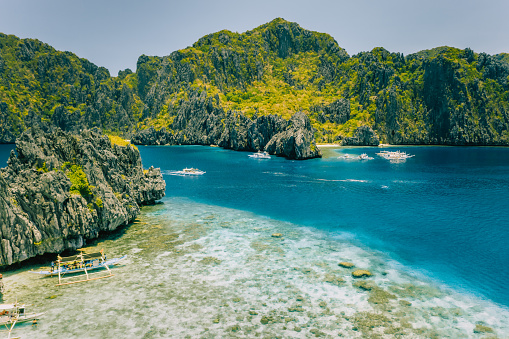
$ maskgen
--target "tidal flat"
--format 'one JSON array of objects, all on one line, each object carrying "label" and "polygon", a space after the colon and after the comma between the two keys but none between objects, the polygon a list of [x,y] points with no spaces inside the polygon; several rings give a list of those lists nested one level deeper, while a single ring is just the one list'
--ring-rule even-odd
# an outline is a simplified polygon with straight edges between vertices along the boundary
[{"label": "tidal flat", "polygon": [[[314,337],[338,338],[507,338],[509,334],[509,311],[488,301],[461,293],[420,278],[380,253],[355,245],[345,237],[329,234],[302,226],[267,218],[248,212],[192,202],[181,198],[165,198],[161,204],[145,207],[134,223],[86,247],[91,252],[104,248],[109,258],[128,254],[127,260],[113,269],[114,277],[78,284],[56,287],[57,278],[41,278],[28,271],[41,267],[36,265],[3,274],[6,287],[4,302],[19,301],[29,305],[28,312],[46,312],[35,328],[31,324],[15,326],[13,335],[29,338],[302,338]],[[352,272],[364,269],[373,275],[354,279]]]}]

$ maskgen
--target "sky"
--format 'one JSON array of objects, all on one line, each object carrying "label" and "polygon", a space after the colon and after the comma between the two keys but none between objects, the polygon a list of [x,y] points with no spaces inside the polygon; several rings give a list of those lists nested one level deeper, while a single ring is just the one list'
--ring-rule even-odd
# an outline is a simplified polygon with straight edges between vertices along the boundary
[{"label": "sky", "polygon": [[509,53],[509,0],[315,0],[311,1],[295,0],[259,0],[253,1],[231,0],[144,0],[140,1],[122,0],[0,0],[0,32],[15,35],[21,38],[35,38],[50,45],[59,50],[72,52],[110,70],[111,75],[116,76],[119,70],[129,68],[135,72],[138,57],[142,55],[166,56],[174,51],[188,47],[205,35],[225,29],[240,33],[253,29],[278,17],[297,23],[305,29],[330,34],[350,55],[380,47],[407,55],[422,50],[446,45],[463,49],[468,47],[477,52],[492,54]]}]

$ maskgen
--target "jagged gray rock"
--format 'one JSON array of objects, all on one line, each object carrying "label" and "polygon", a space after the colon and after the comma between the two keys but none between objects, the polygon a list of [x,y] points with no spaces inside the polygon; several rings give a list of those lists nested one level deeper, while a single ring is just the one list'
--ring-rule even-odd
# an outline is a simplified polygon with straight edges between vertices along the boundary
[{"label": "jagged gray rock", "polygon": [[375,146],[379,145],[379,139],[375,132],[374,132],[372,128],[366,125],[364,125],[357,128],[354,133],[354,137],[347,137],[342,140],[341,145],[346,146]]},{"label": "jagged gray rock", "polygon": [[304,112],[297,112],[291,118],[285,131],[279,132],[272,137],[265,147],[265,149],[268,153],[277,155],[284,156],[290,159],[300,160],[321,157],[321,154],[314,140],[313,128],[309,119]]},{"label": "jagged gray rock", "polygon": [[131,142],[137,145],[164,145],[172,143],[173,138],[171,134],[166,131],[166,128],[162,128],[157,132],[154,127],[150,126],[149,128],[139,131],[132,137]]},{"label": "jagged gray rock", "polygon": [[159,169],[143,170],[139,153],[133,146],[120,146],[112,144],[107,136],[102,135],[98,130],[86,130],[76,136],[58,129],[51,133],[46,133],[39,129],[33,128],[27,130],[16,140],[17,157],[13,150],[8,161],[8,166],[0,170],[0,266],[12,264],[45,253],[57,253],[67,249],[75,249],[84,245],[86,240],[98,237],[100,232],[113,230],[132,221],[139,212],[141,205],[153,203],[164,196],[165,184]]},{"label": "jagged gray rock", "polygon": [[317,120],[323,123],[327,121],[334,122],[332,123],[342,124],[346,122],[350,119],[350,115],[351,111],[350,106],[350,100],[344,98],[335,101],[328,105],[316,107],[311,108],[313,111],[317,112],[316,116]]},{"label": "jagged gray rock", "polygon": [[251,119],[237,111],[225,111],[214,103],[214,99],[206,96],[205,92],[196,92],[188,101],[182,102],[169,132],[164,127],[158,131],[151,127],[137,132],[131,140],[134,144],[149,145],[162,145],[166,144],[181,145],[188,145],[192,144],[207,145],[216,144],[224,148],[243,151],[252,151],[265,150],[269,153],[293,159],[304,159],[320,157],[321,155],[315,143],[313,128],[307,116],[302,112],[297,113],[288,121],[277,115],[255,116]]}]

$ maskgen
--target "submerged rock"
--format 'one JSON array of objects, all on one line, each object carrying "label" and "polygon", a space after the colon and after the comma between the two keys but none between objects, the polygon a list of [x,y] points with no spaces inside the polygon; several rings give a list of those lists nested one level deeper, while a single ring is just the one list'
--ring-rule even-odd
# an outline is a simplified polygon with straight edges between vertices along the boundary
[{"label": "submerged rock", "polygon": [[370,271],[366,270],[354,270],[356,271],[352,272],[352,276],[355,278],[358,278],[372,276],[372,273]]},{"label": "submerged rock", "polygon": [[159,169],[150,168],[143,171],[139,151],[132,146],[119,146],[111,143],[108,137],[95,130],[86,130],[76,136],[58,129],[51,133],[46,133],[39,129],[28,129],[16,141],[17,156],[12,151],[6,168],[0,169],[0,266],[12,264],[45,253],[57,253],[67,249],[76,249],[83,246],[87,239],[97,238],[100,232],[113,230],[134,220],[142,204],[152,204],[164,196],[165,184]]},{"label": "submerged rock", "polygon": [[334,274],[329,273],[325,275],[324,280],[326,282],[337,286],[341,286],[344,282],[344,279],[340,277],[334,275]]},{"label": "submerged rock", "polygon": [[366,282],[367,281],[358,281],[354,283],[353,286],[365,291],[371,291],[372,289],[377,287],[375,284]]},{"label": "submerged rock", "polygon": [[494,330],[490,327],[480,324],[476,324],[475,328],[473,332],[477,334],[490,333],[494,333]]},{"label": "submerged rock", "polygon": [[355,266],[353,263],[347,262],[340,262],[338,265],[345,268],[351,268]]}]

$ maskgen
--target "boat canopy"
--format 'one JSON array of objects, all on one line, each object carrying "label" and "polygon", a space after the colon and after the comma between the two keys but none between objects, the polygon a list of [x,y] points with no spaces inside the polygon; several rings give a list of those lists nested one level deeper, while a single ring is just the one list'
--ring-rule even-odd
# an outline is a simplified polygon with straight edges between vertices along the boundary
[{"label": "boat canopy", "polygon": [[61,257],[60,261],[63,262],[70,262],[79,260],[80,262],[82,259],[82,254],[83,256],[83,260],[88,260],[102,257],[102,253],[101,252],[97,252],[95,253],[85,253],[67,257]]}]

